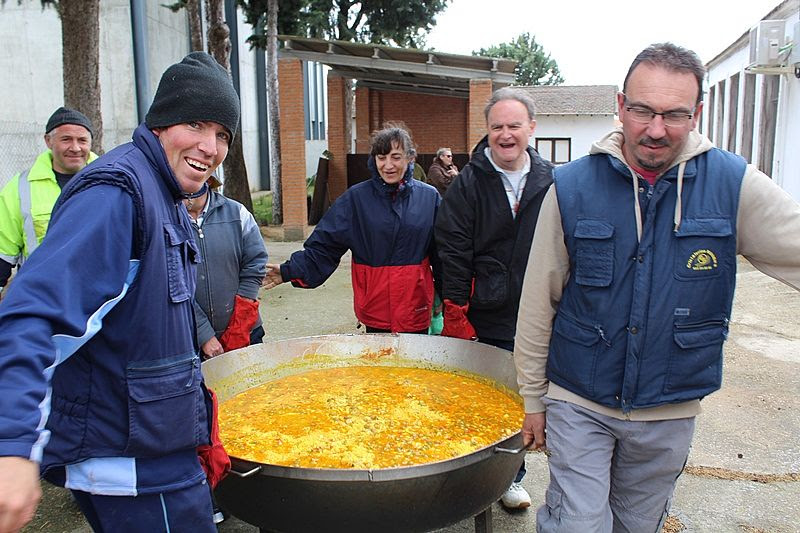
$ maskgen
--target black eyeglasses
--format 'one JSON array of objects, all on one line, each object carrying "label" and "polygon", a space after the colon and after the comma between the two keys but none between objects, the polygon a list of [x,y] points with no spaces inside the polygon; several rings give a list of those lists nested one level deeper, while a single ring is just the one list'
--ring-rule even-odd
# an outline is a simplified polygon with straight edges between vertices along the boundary
[{"label": "black eyeglasses", "polygon": [[[693,118],[696,107],[689,112],[683,111],[676,111],[656,112],[646,107],[633,105],[624,107],[634,121],[643,124],[649,124],[657,114],[662,117],[665,126],[670,127],[680,127],[685,125],[687,121]],[[625,100],[627,103],[627,96]]]}]

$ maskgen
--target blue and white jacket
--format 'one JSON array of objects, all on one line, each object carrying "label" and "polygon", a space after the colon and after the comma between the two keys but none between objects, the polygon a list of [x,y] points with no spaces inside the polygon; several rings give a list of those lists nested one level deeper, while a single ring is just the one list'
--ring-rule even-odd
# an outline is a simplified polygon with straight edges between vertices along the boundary
[{"label": "blue and white jacket", "polygon": [[201,482],[204,478],[194,448],[209,441],[208,398],[202,380],[194,334],[193,299],[196,263],[199,258],[178,184],[157,138],[142,124],[135,130],[132,142],[116,148],[79,173],[64,190],[55,207],[48,234],[14,282],[0,308],[0,455],[22,456],[40,463],[45,478],[69,488],[105,495],[133,495],[173,490]]}]

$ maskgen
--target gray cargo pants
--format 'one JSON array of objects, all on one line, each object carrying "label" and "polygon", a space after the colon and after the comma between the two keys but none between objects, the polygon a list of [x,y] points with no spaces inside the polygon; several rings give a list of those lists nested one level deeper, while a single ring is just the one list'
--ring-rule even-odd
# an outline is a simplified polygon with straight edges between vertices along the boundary
[{"label": "gray cargo pants", "polygon": [[670,505],[675,484],[686,463],[695,426],[695,418],[655,421],[630,421],[608,417],[571,403],[544,398],[546,409],[546,440],[549,453],[550,484],[546,493],[546,503],[537,512],[537,533],[639,533],[660,532]]}]

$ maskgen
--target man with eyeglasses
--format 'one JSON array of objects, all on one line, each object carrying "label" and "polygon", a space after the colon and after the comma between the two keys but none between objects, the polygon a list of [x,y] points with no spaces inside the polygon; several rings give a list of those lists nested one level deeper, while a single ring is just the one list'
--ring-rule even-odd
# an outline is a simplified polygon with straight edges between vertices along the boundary
[{"label": "man with eyeglasses", "polygon": [[550,484],[544,505],[537,511],[538,532],[572,531],[615,532],[661,531],[677,480],[687,460],[701,399],[721,387],[722,346],[727,335],[734,291],[737,253],[746,257],[757,268],[796,289],[800,288],[800,241],[800,206],[786,193],[742,158],[717,148],[694,129],[702,109],[703,65],[695,53],[669,43],[651,45],[635,57],[617,100],[622,126],[594,144],[588,156],[554,170],[554,182],[542,204],[522,293],[515,340],[515,357],[521,394],[525,401],[524,442],[549,449]]}]

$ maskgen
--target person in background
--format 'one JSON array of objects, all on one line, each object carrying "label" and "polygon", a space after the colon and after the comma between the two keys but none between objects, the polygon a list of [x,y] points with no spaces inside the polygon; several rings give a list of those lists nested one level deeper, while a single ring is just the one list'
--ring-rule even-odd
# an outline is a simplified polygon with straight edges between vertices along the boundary
[{"label": "person in background", "polygon": [[[534,102],[523,89],[503,88],[494,92],[485,109],[488,135],[478,143],[469,162],[451,185],[443,200],[436,223],[435,235],[442,265],[442,297],[444,305],[444,325],[441,335],[467,339],[471,339],[512,351],[522,282],[540,207],[546,191],[552,182],[552,164],[542,159],[529,143],[535,129]],[[515,480],[500,500],[506,508],[528,508],[531,504],[530,496],[520,483],[525,473],[524,461]]]},{"label": "person in background", "polygon": [[537,532],[575,531],[614,532],[660,531],[669,511],[673,489],[687,461],[701,399],[721,387],[723,344],[728,334],[739,253],[758,269],[798,290],[800,286],[800,206],[771,180],[739,156],[717,148],[694,128],[702,112],[705,69],[696,53],[667,42],[648,46],[633,60],[617,99],[622,126],[593,144],[589,155],[557,168],[539,217],[521,298],[514,358],[526,412],[523,428],[524,443],[549,450],[550,483],[544,504],[537,512]]},{"label": "person in background", "polygon": [[413,143],[407,130],[389,125],[371,136],[371,156],[367,163],[373,177],[350,188],[336,200],[304,244],[304,249],[293,253],[289,260],[280,265],[268,264],[264,285],[268,290],[288,280],[296,287],[314,288],[322,284],[335,271],[343,254],[348,250],[352,251],[352,279],[355,315],[368,332],[428,333],[434,289],[434,274],[439,275],[433,236],[433,226],[440,200],[435,188],[414,179],[410,156]]},{"label": "person in background", "polygon": [[459,173],[457,166],[453,162],[452,149],[443,147],[437,150],[436,156],[428,171],[428,182],[435,187],[443,198],[447,189]]},{"label": "person in background", "polygon": [[44,237],[48,227],[52,209],[62,189],[76,173],[98,156],[90,151],[93,127],[89,118],[77,110],[60,107],[51,115],[46,124],[44,138],[47,150],[39,154],[31,168],[14,176],[0,191],[0,295],[8,282],[14,266],[20,266],[37,247]]},{"label": "person in background", "polygon": [[239,122],[239,100],[228,73],[207,53],[193,52],[164,72],[144,122],[134,131],[132,142],[119,146],[85,168],[67,184],[55,206],[47,236],[17,276],[0,306],[0,531],[16,531],[31,519],[41,495],[39,476],[70,490],[94,531],[137,531],[215,532],[209,484],[219,472],[202,469],[197,449],[211,444],[212,397],[203,383],[194,328],[195,265],[201,261],[183,199],[198,192],[225,158]]},{"label": "person in background", "polygon": [[414,165],[413,175],[414,179],[418,181],[423,183],[427,183],[427,179],[426,174],[422,166],[418,164],[416,160],[417,156],[417,152],[415,148],[412,148],[410,155],[410,163]]},{"label": "person in background", "polygon": [[252,214],[241,204],[220,194],[216,189],[220,184],[214,175],[207,181],[210,185],[200,196],[185,199],[184,203],[192,220],[192,225],[202,261],[197,268],[197,284],[194,297],[194,307],[198,342],[203,358],[209,358],[231,350],[262,342],[264,331],[258,308],[258,294],[265,272],[267,253],[260,230]]}]

